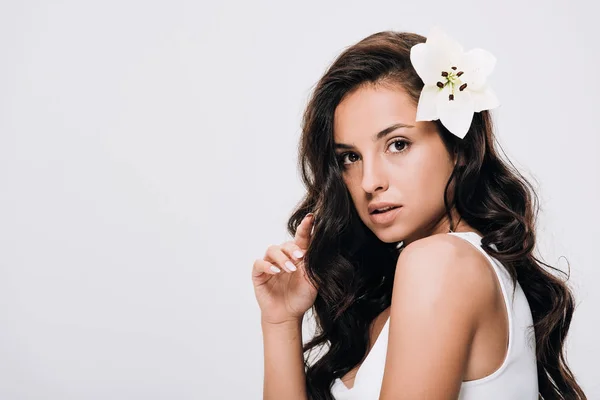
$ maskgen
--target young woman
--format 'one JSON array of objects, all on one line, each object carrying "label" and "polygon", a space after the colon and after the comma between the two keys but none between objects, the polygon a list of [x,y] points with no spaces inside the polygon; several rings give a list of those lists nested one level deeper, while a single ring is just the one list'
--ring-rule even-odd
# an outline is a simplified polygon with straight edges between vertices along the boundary
[{"label": "young woman", "polygon": [[[538,199],[530,183],[498,155],[489,110],[499,105],[486,80],[496,59],[480,48],[469,52],[436,29],[427,38],[413,33],[387,31],[374,34],[343,51],[317,84],[304,115],[300,151],[300,164],[307,195],[287,223],[294,240],[269,247],[263,258],[255,261],[251,278],[261,311],[265,362],[264,399],[306,400],[337,399],[429,399],[586,399],[564,359],[564,344],[574,310],[574,298],[566,284],[533,255],[536,240],[535,227]],[[308,343],[302,341],[302,323],[305,312],[312,308],[318,331]],[[325,346],[327,351],[311,364],[305,354]]]}]

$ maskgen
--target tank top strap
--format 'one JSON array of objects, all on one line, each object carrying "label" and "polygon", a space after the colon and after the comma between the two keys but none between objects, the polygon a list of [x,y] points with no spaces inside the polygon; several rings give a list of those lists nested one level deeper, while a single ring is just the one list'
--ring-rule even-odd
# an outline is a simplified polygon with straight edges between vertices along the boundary
[{"label": "tank top strap", "polygon": [[[504,266],[496,259],[488,254],[481,245],[482,237],[475,232],[469,231],[467,232],[450,232],[449,234],[460,237],[471,243],[476,248],[486,257],[498,276],[503,290],[503,294],[511,293],[512,295],[506,299],[512,301],[514,295],[515,285],[510,275]],[[490,247],[497,251],[497,246],[492,243]]]},{"label": "tank top strap", "polygon": [[[469,242],[483,254],[486,258],[496,274],[501,289],[508,318],[508,335],[509,335],[507,355],[504,364],[511,361],[512,356],[512,351],[514,339],[514,296],[516,292],[516,285],[514,286],[510,275],[504,266],[499,261],[492,257],[482,248],[481,243],[482,237],[475,232],[468,231],[470,232],[450,232],[449,234],[460,237]],[[495,244],[490,244],[490,247],[497,251]]]}]

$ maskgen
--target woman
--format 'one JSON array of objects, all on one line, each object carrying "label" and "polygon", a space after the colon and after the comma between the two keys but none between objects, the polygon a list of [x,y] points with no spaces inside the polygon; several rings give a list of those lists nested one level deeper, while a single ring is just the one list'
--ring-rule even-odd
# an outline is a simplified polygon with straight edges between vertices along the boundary
[{"label": "woman", "polygon": [[[269,247],[264,257],[254,262],[252,278],[260,309],[265,351],[264,399],[551,399],[586,399],[564,359],[564,344],[574,310],[574,297],[565,283],[543,267],[548,266],[534,257],[537,196],[528,181],[498,156],[489,111],[499,104],[485,79],[496,62],[492,55],[480,49],[467,52],[436,28],[427,38],[413,33],[387,31],[374,34],[343,51],[317,84],[304,115],[299,160],[308,194],[287,223],[294,240]],[[311,307],[317,324],[317,334],[303,345],[301,320]],[[305,354],[327,345],[327,351],[311,364]]]}]

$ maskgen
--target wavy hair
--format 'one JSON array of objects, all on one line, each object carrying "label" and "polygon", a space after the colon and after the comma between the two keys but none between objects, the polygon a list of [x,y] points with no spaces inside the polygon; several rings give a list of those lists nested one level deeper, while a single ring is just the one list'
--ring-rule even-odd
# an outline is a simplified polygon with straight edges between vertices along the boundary
[{"label": "wavy hair", "polygon": [[[424,36],[406,32],[384,31],[369,36],[347,48],[335,59],[314,89],[303,115],[298,161],[302,180],[308,192],[287,221],[288,232],[293,235],[302,219],[308,212],[315,212],[313,236],[305,256],[306,276],[320,289],[311,310],[317,326],[315,336],[303,346],[303,353],[309,353],[318,346],[328,345],[328,351],[312,365],[304,358],[307,392],[310,400],[332,400],[331,387],[336,378],[340,378],[363,360],[368,350],[370,325],[377,316],[391,305],[392,287],[398,253],[395,243],[383,243],[367,228],[359,217],[342,178],[342,169],[334,152],[333,123],[335,109],[346,95],[363,85],[399,85],[417,105],[423,83],[410,62],[410,47],[427,40]],[[491,117],[488,111],[476,112],[470,130],[462,141],[452,134],[437,120],[438,129],[448,151],[457,151],[458,160],[446,186],[444,204],[453,229],[450,210],[454,206],[463,220],[483,234],[482,248],[505,266],[514,281],[519,281],[531,308],[535,331],[539,394],[544,400],[561,399],[587,399],[567,364],[564,345],[575,307],[573,294],[564,280],[556,275],[565,273],[537,259],[533,254],[536,239],[535,223],[539,206],[535,190],[513,165],[502,160],[496,149]],[[454,194],[448,191],[453,180],[455,184]],[[495,243],[497,251],[489,246]]]}]

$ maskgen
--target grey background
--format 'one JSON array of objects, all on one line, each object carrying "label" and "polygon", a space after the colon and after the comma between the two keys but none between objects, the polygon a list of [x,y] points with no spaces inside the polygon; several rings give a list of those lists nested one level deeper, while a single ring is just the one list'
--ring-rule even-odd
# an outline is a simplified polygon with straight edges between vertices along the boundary
[{"label": "grey background", "polygon": [[260,317],[250,279],[251,264],[272,244],[289,240],[284,224],[303,191],[295,167],[301,114],[314,84],[339,52],[367,35],[384,29],[409,30],[425,35],[437,23],[467,48],[482,47],[499,59],[490,81],[503,105],[493,112],[500,142],[513,163],[536,184],[542,203],[538,229],[540,254],[547,263],[566,269],[568,259],[578,304],[567,343],[569,363],[591,399],[600,399],[598,335],[600,298],[598,261],[600,180],[598,114],[598,11],[593,2],[523,1],[305,1],[301,2],[95,1],[0,1],[0,399],[261,399],[263,374]]}]

